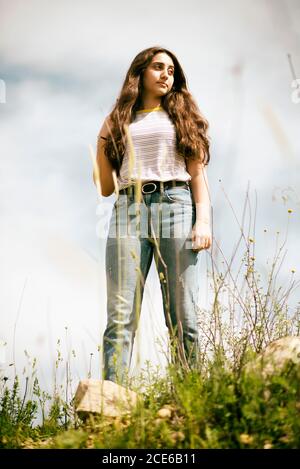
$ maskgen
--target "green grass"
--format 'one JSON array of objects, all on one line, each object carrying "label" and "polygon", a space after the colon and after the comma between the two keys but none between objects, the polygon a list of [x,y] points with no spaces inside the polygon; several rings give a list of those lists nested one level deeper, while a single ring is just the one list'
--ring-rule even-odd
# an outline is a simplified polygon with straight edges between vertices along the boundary
[{"label": "green grass", "polygon": [[[36,359],[32,363],[32,372],[25,380],[21,394],[18,377],[12,384],[0,375],[0,448],[218,448],[300,448],[300,365],[287,364],[284,370],[265,379],[257,370],[246,371],[245,364],[254,359],[271,342],[281,337],[300,334],[300,310],[299,303],[292,309],[288,304],[289,296],[300,286],[295,277],[295,268],[289,267],[290,279],[286,285],[277,287],[278,276],[286,253],[284,249],[287,241],[288,226],[281,246],[277,232],[272,262],[268,258],[265,266],[258,268],[256,260],[256,249],[262,241],[266,247],[270,242],[266,237],[266,229],[258,231],[256,237],[255,220],[250,217],[249,226],[245,226],[245,214],[239,223],[240,235],[229,262],[216,242],[217,256],[213,249],[210,255],[211,265],[206,277],[210,280],[211,299],[209,308],[198,311],[201,352],[197,371],[187,370],[177,354],[164,378],[149,369],[132,384],[140,395],[139,404],[129,417],[111,418],[100,416],[81,421],[76,414],[72,405],[71,384],[73,380],[71,375],[72,363],[76,356],[75,351],[68,351],[67,358],[62,357],[58,340],[52,396],[41,390],[36,375]],[[58,383],[57,373],[60,366],[67,370],[65,384]],[[41,417],[41,425],[35,425],[38,412]],[[88,377],[91,378],[91,352]],[[247,195],[245,210],[250,204]],[[288,225],[292,210],[288,210]],[[221,263],[216,261],[221,255]],[[66,326],[66,344],[68,339]]]},{"label": "green grass", "polygon": [[[242,372],[238,374],[225,365],[223,357],[213,361],[204,373],[174,369],[170,368],[168,375],[151,384],[144,391],[137,407],[130,416],[116,418],[100,417],[91,417],[84,422],[72,417],[72,405],[57,401],[53,402],[48,416],[40,426],[32,426],[37,409],[37,402],[31,399],[24,405],[18,393],[18,380],[10,391],[4,386],[0,403],[1,448],[181,448],[300,448],[300,367],[289,365],[282,372],[271,377],[267,382],[256,372]],[[65,422],[65,412],[69,409],[67,424]]]}]

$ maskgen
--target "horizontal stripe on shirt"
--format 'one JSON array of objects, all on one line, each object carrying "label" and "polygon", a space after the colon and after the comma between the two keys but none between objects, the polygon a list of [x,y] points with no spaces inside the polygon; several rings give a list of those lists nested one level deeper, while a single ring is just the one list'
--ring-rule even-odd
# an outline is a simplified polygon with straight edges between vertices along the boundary
[{"label": "horizontal stripe on shirt", "polygon": [[142,181],[156,180],[163,181],[174,180],[187,181],[191,179],[190,175],[187,171],[184,158],[178,154],[176,147],[176,134],[175,127],[165,110],[159,107],[149,110],[144,110],[138,111],[134,120],[129,126],[129,132],[132,140],[134,151],[131,162],[129,156],[129,147],[127,144],[118,179],[119,189],[127,187],[133,183],[138,179]]}]

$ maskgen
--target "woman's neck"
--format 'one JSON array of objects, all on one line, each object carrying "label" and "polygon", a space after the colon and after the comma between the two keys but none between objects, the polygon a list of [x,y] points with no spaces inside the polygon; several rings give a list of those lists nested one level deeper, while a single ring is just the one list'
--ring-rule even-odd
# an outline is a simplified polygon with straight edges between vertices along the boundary
[{"label": "woman's neck", "polygon": [[161,99],[157,98],[147,98],[143,100],[141,109],[150,109],[155,108],[159,106],[161,106]]}]

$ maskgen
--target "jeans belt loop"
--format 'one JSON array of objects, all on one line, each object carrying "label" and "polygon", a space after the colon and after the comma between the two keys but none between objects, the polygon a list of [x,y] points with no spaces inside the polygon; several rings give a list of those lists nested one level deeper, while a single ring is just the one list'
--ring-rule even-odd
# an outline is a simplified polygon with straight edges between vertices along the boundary
[{"label": "jeans belt loop", "polygon": [[134,186],[130,185],[127,192],[130,198],[131,197],[133,196],[133,187]]}]

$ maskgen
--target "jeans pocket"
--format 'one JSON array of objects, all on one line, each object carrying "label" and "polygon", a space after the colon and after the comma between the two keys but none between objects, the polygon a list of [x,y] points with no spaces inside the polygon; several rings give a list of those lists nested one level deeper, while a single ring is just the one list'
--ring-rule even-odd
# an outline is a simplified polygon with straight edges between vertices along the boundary
[{"label": "jeans pocket", "polygon": [[119,208],[127,205],[128,203],[128,196],[124,194],[122,194],[117,197],[114,204],[114,208]]},{"label": "jeans pocket", "polygon": [[192,205],[192,196],[191,191],[189,187],[188,188],[180,186],[176,186],[174,187],[170,187],[165,190],[165,194],[168,200],[172,202],[187,204]]}]

